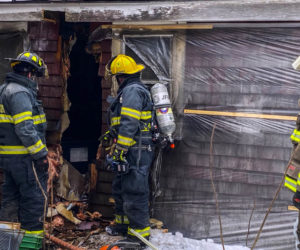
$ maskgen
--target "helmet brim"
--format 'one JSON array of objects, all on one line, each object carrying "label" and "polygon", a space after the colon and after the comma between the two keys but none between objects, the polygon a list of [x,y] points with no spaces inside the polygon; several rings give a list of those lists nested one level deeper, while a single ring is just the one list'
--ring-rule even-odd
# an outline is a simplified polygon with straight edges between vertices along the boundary
[{"label": "helmet brim", "polygon": [[18,59],[12,58],[6,58],[8,59],[10,63],[17,62],[21,62],[26,63],[32,66],[36,69],[38,69],[37,65],[36,65],[33,63],[27,60]]},{"label": "helmet brim", "polygon": [[41,77],[45,75],[45,71],[46,71],[45,65],[40,67],[37,67],[37,65],[27,60],[18,59],[14,58],[4,58],[4,59],[9,61],[10,63],[19,62],[26,63],[30,65],[36,70],[35,73],[37,77]]},{"label": "helmet brim", "polygon": [[133,74],[143,71],[145,68],[145,66],[141,64],[137,64],[137,69],[136,70],[131,72],[127,72],[127,74]]},{"label": "helmet brim", "polygon": [[137,73],[143,71],[145,68],[145,66],[141,64],[137,64],[137,66],[135,70],[124,73],[125,72],[112,73],[111,71],[111,75],[129,75]]}]

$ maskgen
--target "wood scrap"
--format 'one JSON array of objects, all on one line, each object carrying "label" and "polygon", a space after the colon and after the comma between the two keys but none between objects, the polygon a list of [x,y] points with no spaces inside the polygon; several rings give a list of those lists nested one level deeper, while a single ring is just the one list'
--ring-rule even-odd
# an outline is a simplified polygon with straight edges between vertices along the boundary
[{"label": "wood scrap", "polygon": [[65,206],[61,203],[56,206],[56,208],[57,212],[67,219],[72,222],[76,225],[80,224],[81,222],[82,221],[73,216],[73,213],[71,211],[67,210]]},{"label": "wood scrap", "polygon": [[82,221],[85,221],[87,219],[87,215],[83,214],[85,213],[79,212],[81,213],[76,214],[76,217]]},{"label": "wood scrap", "polygon": [[97,150],[96,156],[96,160],[100,160],[102,153],[102,140]]},{"label": "wood scrap", "polygon": [[92,213],[91,213],[88,211],[86,211],[85,214],[89,216],[89,219],[93,221],[93,220],[97,220],[101,218],[102,216],[102,214],[96,211]]},{"label": "wood scrap", "polygon": [[151,228],[153,228],[162,229],[163,225],[164,225],[163,222],[158,220],[154,218],[150,218],[150,222]]},{"label": "wood scrap", "polygon": [[288,206],[288,210],[293,211],[299,211],[299,209],[294,206],[290,205]]},{"label": "wood scrap", "polygon": [[51,226],[55,228],[59,227],[63,227],[64,225],[64,219],[59,215],[58,215],[54,217],[51,223],[53,225]]},{"label": "wood scrap", "polygon": [[54,208],[48,207],[47,216],[47,218],[53,217],[57,215],[58,213],[56,209]]},{"label": "wood scrap", "polygon": [[91,218],[92,220],[99,219],[102,217],[102,214],[96,211],[92,213]]},{"label": "wood scrap", "polygon": [[98,176],[98,172],[96,166],[96,164],[95,163],[91,163],[90,166],[90,191],[92,191],[96,190]]}]

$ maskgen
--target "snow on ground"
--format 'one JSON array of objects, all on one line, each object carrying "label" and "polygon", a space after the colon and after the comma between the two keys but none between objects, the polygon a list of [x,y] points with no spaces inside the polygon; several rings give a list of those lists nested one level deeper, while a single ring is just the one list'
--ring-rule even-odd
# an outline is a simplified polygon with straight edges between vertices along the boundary
[{"label": "snow on ground", "polygon": [[[205,240],[197,240],[186,238],[180,233],[176,232],[174,236],[172,233],[164,233],[159,230],[151,230],[151,237],[150,242],[160,250],[221,250],[223,249],[221,244],[214,243],[213,240],[209,239]],[[225,245],[225,249],[228,250],[250,250],[250,248],[242,246]],[[150,250],[150,248],[147,248],[147,250]]]}]

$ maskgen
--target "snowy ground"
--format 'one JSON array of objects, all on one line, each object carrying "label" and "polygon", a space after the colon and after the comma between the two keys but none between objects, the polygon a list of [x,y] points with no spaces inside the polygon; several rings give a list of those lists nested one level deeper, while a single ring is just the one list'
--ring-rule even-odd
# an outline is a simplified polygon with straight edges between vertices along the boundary
[{"label": "snowy ground", "polygon": [[[162,233],[161,231],[157,230],[151,230],[151,242],[154,246],[158,247],[159,250],[221,250],[223,249],[221,244],[217,244],[213,242],[214,241],[209,239],[207,240],[195,240],[183,237],[184,236],[180,233],[176,233],[174,236],[172,233]],[[242,246],[232,246],[225,245],[225,249],[228,250],[250,250],[250,248]],[[147,248],[147,250],[150,250],[150,248]]]},{"label": "snowy ground", "polygon": [[[215,243],[211,239],[205,240],[195,240],[183,237],[182,233],[171,234],[173,233],[164,233],[160,230],[155,229],[151,231],[151,235],[150,242],[156,247],[160,250],[223,250],[222,245]],[[82,246],[89,250],[98,250],[102,246],[111,244],[124,238],[120,236],[110,236],[105,232],[99,234],[91,236]],[[251,250],[249,248],[242,246],[225,245],[225,250]],[[77,244],[86,237],[82,237],[78,238],[76,242],[73,242],[74,245],[79,245]],[[151,250],[149,247],[145,250]]]}]

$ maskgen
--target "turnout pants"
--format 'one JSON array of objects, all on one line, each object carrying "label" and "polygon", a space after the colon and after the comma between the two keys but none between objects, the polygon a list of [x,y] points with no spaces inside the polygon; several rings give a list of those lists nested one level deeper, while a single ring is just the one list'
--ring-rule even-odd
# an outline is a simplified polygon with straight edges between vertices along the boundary
[{"label": "turnout pants", "polygon": [[[4,172],[4,183],[2,187],[2,198],[0,214],[0,220],[20,222],[23,229],[31,231],[43,230],[44,199],[44,197],[36,181],[32,167],[33,162],[30,156],[25,156],[23,157],[0,158],[0,167]],[[39,180],[46,193],[48,174],[47,169],[36,169]]]},{"label": "turnout pants", "polygon": [[[123,174],[117,174],[113,182],[112,190],[113,196],[115,200],[116,210],[116,214],[127,217],[129,221],[129,228],[131,228],[138,232],[142,232],[149,227],[149,185],[148,181],[149,171],[153,158],[155,152],[145,149],[141,150],[139,165],[138,162],[138,158],[139,150],[131,148],[127,153],[126,157],[130,165],[129,173]],[[147,233],[144,235],[147,236]]]}]

